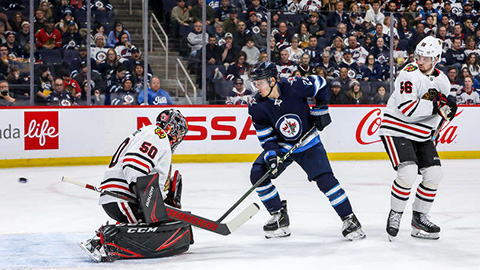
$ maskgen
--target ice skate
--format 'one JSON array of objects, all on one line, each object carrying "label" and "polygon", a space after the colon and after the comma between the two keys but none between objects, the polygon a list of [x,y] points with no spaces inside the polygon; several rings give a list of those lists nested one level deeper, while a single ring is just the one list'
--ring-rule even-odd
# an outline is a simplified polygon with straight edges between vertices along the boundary
[{"label": "ice skate", "polygon": [[389,216],[387,220],[387,225],[386,229],[388,236],[388,238],[390,242],[393,241],[394,237],[396,237],[398,233],[402,216],[403,213],[394,211],[395,210],[390,210]]},{"label": "ice skate", "polygon": [[265,237],[268,239],[273,238],[278,238],[287,237],[291,235],[289,228],[289,219],[286,206],[286,201],[282,201],[282,209],[270,214],[273,216],[267,222],[264,226],[263,229],[265,233]]},{"label": "ice skate", "polygon": [[440,227],[435,224],[429,220],[429,216],[426,214],[414,211],[413,212],[411,227],[412,225],[412,231],[411,236],[414,237],[418,238],[435,240],[439,239],[439,237]]},{"label": "ice skate", "polygon": [[352,241],[365,238],[367,236],[366,235],[363,231],[360,223],[354,214],[353,213],[343,218],[342,219],[343,223],[342,230],[342,235],[348,239],[348,240]]},{"label": "ice skate", "polygon": [[85,251],[90,258],[94,261],[99,262],[104,262],[109,261],[106,253],[103,247],[100,242],[100,238],[95,238],[91,239],[88,239],[88,240],[84,242],[80,242],[76,243],[80,246],[81,249]]}]

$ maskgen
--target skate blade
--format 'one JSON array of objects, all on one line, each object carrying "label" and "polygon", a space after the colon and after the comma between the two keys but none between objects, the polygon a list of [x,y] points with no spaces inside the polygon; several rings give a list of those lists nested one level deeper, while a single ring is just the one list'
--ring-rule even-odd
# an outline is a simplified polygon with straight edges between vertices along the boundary
[{"label": "skate blade", "polygon": [[269,239],[274,238],[282,238],[287,237],[291,235],[291,233],[288,227],[282,227],[284,228],[280,228],[274,231],[265,231],[265,238]]},{"label": "skate blade", "polygon": [[349,241],[353,241],[362,239],[366,238],[366,235],[360,227],[359,229],[350,233],[345,236]]},{"label": "skate blade", "polygon": [[412,228],[411,236],[416,238],[432,240],[438,240],[440,236],[439,237],[439,233],[428,233],[422,230],[420,230],[416,228]]},{"label": "skate blade", "polygon": [[84,251],[93,261],[98,262],[102,262],[102,258],[100,252],[96,251],[98,252],[98,254],[90,252],[90,251],[83,242],[77,242],[77,243],[82,250],[84,250]]},{"label": "skate blade", "polygon": [[393,242],[393,241],[395,237],[396,236],[393,236],[389,234],[388,233],[388,238],[389,242]]}]

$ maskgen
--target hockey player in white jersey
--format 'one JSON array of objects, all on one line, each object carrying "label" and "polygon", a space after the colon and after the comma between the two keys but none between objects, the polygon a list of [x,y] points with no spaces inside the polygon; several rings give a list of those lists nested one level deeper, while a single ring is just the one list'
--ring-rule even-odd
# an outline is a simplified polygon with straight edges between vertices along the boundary
[{"label": "hockey player in white jersey", "polygon": [[[172,154],[176,148],[183,140],[188,130],[187,124],[183,115],[176,109],[163,110],[157,117],[155,124],[145,126],[134,132],[120,144],[112,158],[101,185],[102,190],[113,192],[132,200],[128,201],[102,193],[99,202],[109,216],[122,225],[110,225],[102,226],[97,233],[97,237],[88,240],[84,243],[78,243],[94,261],[109,261],[128,258],[147,258],[169,256],[186,251],[192,240],[190,226],[177,222],[170,222],[167,217],[155,217],[155,208],[163,206],[161,201],[174,207],[180,208],[181,186],[182,188],[181,177],[177,170],[171,177],[171,164]],[[153,198],[161,198],[159,203],[142,204],[142,195],[147,194],[151,196],[152,190],[156,191]],[[166,243],[175,237],[175,241]],[[155,184],[155,189],[149,187]],[[154,222],[160,222],[153,226]]]},{"label": "hockey player in white jersey", "polygon": [[439,238],[440,227],[430,221],[427,215],[433,203],[442,175],[441,164],[434,143],[431,138],[440,119],[452,120],[457,110],[454,94],[450,92],[450,83],[446,75],[434,67],[441,60],[442,42],[436,38],[429,36],[419,42],[415,51],[416,62],[408,65],[401,71],[395,81],[395,89],[387,103],[379,133],[387,153],[397,174],[391,189],[391,209],[388,217],[386,230],[391,241],[398,233],[402,216],[418,173],[422,174],[422,180],[417,189],[413,209],[413,215],[411,223],[413,237],[435,239]]}]

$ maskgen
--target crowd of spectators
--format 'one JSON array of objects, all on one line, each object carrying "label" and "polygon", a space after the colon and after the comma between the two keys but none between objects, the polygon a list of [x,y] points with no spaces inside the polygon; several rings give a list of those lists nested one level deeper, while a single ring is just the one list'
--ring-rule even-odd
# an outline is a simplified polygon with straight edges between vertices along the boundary
[{"label": "crowd of spectators", "polygon": [[[35,87],[34,100],[36,105],[72,106],[89,104],[102,105],[171,104],[169,94],[161,89],[158,77],[154,77],[150,65],[146,72],[140,50],[132,44],[130,33],[126,30],[121,22],[115,22],[113,7],[109,0],[91,0],[92,20],[91,36],[87,36],[86,23],[86,1],[78,0],[36,0],[34,18],[34,60],[35,73],[32,77],[29,72],[30,42],[30,29],[28,0],[2,0],[0,8],[0,83],[8,85],[8,94],[2,96],[2,101],[6,100],[15,102],[1,102],[5,105],[29,105],[30,93],[29,83],[33,77]],[[91,100],[87,102],[87,40],[90,40],[91,70]],[[140,93],[144,88],[144,77],[147,77],[149,99],[145,103]]]},{"label": "crowd of spectators", "polygon": [[[396,75],[406,65],[414,61],[414,49],[420,40],[429,35],[437,37],[443,42],[443,53],[438,68],[449,74],[455,71],[457,75],[449,77],[458,97],[458,102],[464,104],[477,104],[480,75],[480,2],[471,0],[436,1],[426,0],[413,1],[401,0],[396,1],[366,0],[347,1],[331,0],[286,0],[271,1],[261,0],[207,0],[207,62],[208,98],[214,103],[232,103],[225,98],[239,91],[234,85],[240,77],[247,89],[251,90],[248,73],[252,65],[269,57],[277,66],[279,77],[304,76],[317,74],[326,78],[330,89],[330,99],[332,104],[385,104],[390,93],[390,74]],[[177,0],[177,5],[171,10],[172,35],[186,40],[190,50],[190,66],[193,72],[198,72],[202,43],[201,11],[202,0]],[[267,10],[271,12],[271,49],[267,52]],[[393,51],[393,68],[390,64],[390,51]],[[393,47],[389,46],[393,38]]]}]

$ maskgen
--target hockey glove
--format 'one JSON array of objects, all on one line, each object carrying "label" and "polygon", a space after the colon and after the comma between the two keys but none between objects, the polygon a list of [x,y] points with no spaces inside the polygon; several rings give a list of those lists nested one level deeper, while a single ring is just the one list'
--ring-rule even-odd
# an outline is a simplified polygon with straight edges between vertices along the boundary
[{"label": "hockey glove", "polygon": [[313,107],[310,112],[313,121],[315,126],[319,131],[323,131],[323,129],[331,123],[331,118],[329,114],[328,105],[326,104],[321,104],[323,105],[318,105]]},{"label": "hockey glove", "polygon": [[446,96],[443,94],[439,93],[435,99],[433,101],[433,110],[432,114],[438,114],[443,118],[446,120],[451,121],[454,117],[456,113],[457,109],[457,105],[456,102],[450,99]]},{"label": "hockey glove", "polygon": [[167,180],[165,184],[165,191],[167,191],[167,194],[165,200],[164,198],[164,203],[177,208],[181,209],[181,205],[182,183],[182,175],[178,172],[180,171],[176,170],[173,177],[172,177],[168,179]]},{"label": "hockey glove", "polygon": [[272,178],[277,178],[280,174],[280,159],[278,156],[276,151],[271,150],[271,151],[266,152],[265,156],[264,154],[264,159],[266,163],[266,169],[269,170]]}]

